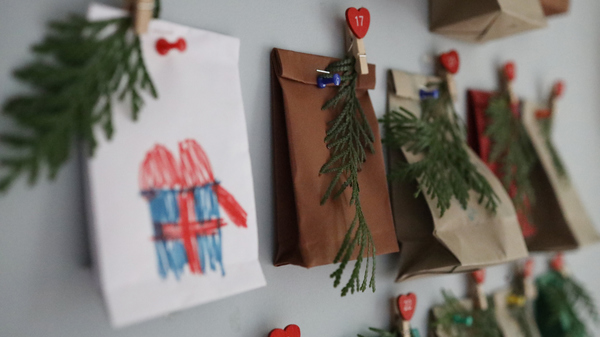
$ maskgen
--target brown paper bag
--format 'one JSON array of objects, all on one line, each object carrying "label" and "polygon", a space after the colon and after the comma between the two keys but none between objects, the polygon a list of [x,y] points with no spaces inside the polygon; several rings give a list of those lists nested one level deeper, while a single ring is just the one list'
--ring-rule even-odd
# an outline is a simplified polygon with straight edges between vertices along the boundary
[{"label": "brown paper bag", "polygon": [[[472,192],[466,211],[461,207],[457,200],[453,200],[451,206],[441,218],[435,202],[423,192],[416,200],[414,196],[417,186],[416,182],[406,183],[392,182],[391,189],[394,219],[397,235],[401,245],[400,269],[397,282],[420,276],[471,271],[523,258],[528,255],[512,202],[497,178],[465,144],[465,147],[480,173],[486,178],[499,198],[497,211],[495,215],[478,203],[478,196]],[[403,107],[417,116],[421,113],[419,90],[430,82],[439,82],[440,78],[409,74],[401,71],[392,71],[388,94],[388,110],[393,111]],[[390,163],[400,158],[412,163],[420,159],[408,151],[390,151]]]},{"label": "brown paper bag", "polygon": [[[321,167],[330,158],[330,152],[324,142],[328,122],[339,112],[330,110],[320,110],[324,103],[335,95],[337,88],[329,87],[322,89],[317,87],[317,69],[323,70],[336,59],[278,49],[274,49],[271,55],[272,81],[272,108],[273,150],[277,249],[274,264],[278,266],[289,264],[311,267],[332,264],[354,216],[354,207],[349,206],[351,192],[348,188],[341,197],[335,200],[329,200],[323,205],[319,204],[333,177],[319,174]],[[375,153],[369,155],[358,176],[360,188],[360,198],[364,214],[373,238],[378,255],[397,252],[398,246],[393,225],[381,143],[374,141]],[[369,75],[360,76],[357,88],[357,94],[376,139],[380,139],[378,123],[367,90],[375,88],[375,65],[369,65]]]},{"label": "brown paper bag", "polygon": [[565,13],[569,11],[570,4],[570,0],[541,0],[542,8],[543,6],[544,13],[546,16],[550,16]]},{"label": "brown paper bag", "polygon": [[[507,303],[507,299],[510,294],[509,290],[504,289],[495,293],[494,294],[495,315],[499,326],[504,336],[517,337],[526,337],[515,317],[511,314]],[[535,321],[532,301],[528,301],[526,305],[526,313],[527,311],[526,319],[528,327],[532,337],[541,337]]]},{"label": "brown paper bag", "polygon": [[430,31],[453,38],[470,42],[483,42],[508,36],[534,29],[542,28],[547,25],[543,10],[539,0],[429,0],[430,11],[429,16]]},{"label": "brown paper bag", "polygon": [[542,251],[559,251],[581,247],[598,242],[600,238],[567,174],[560,176],[554,164],[536,116],[538,111],[543,110],[543,106],[530,102],[525,102],[523,106],[523,123],[538,156],[539,162],[532,175],[532,181],[535,191],[536,201],[532,210],[534,222],[539,229],[538,234],[527,240],[529,250]]}]

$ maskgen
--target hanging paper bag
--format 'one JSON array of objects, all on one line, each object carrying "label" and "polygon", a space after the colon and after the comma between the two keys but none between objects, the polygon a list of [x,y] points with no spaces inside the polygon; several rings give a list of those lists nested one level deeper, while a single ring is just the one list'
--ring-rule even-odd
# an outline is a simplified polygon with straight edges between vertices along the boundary
[{"label": "hanging paper bag", "polygon": [[[480,196],[471,191],[469,201],[464,209],[456,199],[452,198],[450,207],[442,217],[436,203],[427,193],[422,193],[415,199],[415,191],[419,188],[416,181],[406,182],[391,182],[391,193],[395,225],[398,239],[401,245],[400,270],[396,281],[403,281],[414,277],[472,271],[492,265],[504,263],[525,257],[528,253],[518,223],[514,207],[499,181],[468,147],[465,142],[464,146],[472,163],[476,166],[477,171],[486,179],[498,198],[497,210],[495,214],[478,202]],[[398,111],[401,107],[419,117],[421,113],[420,89],[426,88],[428,84],[441,82],[440,78],[416,75],[394,70],[391,74],[388,95],[388,111]],[[413,163],[421,159],[403,147],[402,152],[390,150],[390,164],[401,160]]]},{"label": "hanging paper bag", "polygon": [[536,171],[532,175],[532,182],[536,191],[536,203],[533,214],[536,225],[540,228],[539,233],[527,241],[531,250],[550,251],[560,251],[577,248],[596,243],[600,241],[600,237],[593,224],[570,179],[559,153],[556,150],[551,139],[550,124],[545,132],[541,123],[552,123],[552,118],[546,113],[548,109],[539,104],[532,102],[525,102],[523,106],[523,122],[539,160]]},{"label": "hanging paper bag", "polygon": [[[330,157],[330,151],[324,142],[329,121],[333,120],[337,111],[331,110],[322,110],[322,106],[335,95],[337,88],[329,86],[322,89],[317,86],[318,69],[323,70],[336,59],[278,49],[274,49],[271,55],[272,79],[272,109],[273,151],[277,248],[274,264],[278,266],[289,264],[310,267],[332,264],[356,213],[349,203],[351,192],[348,188],[339,198],[320,203],[333,177],[329,174],[318,174]],[[381,144],[375,140],[373,154],[369,153],[358,175],[362,208],[378,255],[398,252],[398,246],[394,233]],[[369,65],[369,75],[358,76],[357,95],[375,138],[379,139],[378,123],[367,90],[375,88],[375,66]]]},{"label": "hanging paper bag", "polygon": [[[533,311],[533,302],[521,297],[514,296],[510,290],[505,289],[494,293],[494,300],[496,320],[504,336],[519,337],[540,337],[540,333],[536,324]],[[515,311],[514,306],[518,305],[521,311]],[[523,303],[511,303],[523,300]],[[525,331],[522,329],[528,329]]]},{"label": "hanging paper bag", "polygon": [[[147,34],[140,36],[145,63],[159,94],[158,100],[146,99],[137,124],[131,121],[129,115],[129,98],[122,102],[116,97],[112,103],[114,128],[120,130],[111,141],[102,140],[94,157],[88,161],[89,201],[95,262],[112,325],[119,327],[184,309],[264,286],[265,281],[258,258],[258,235],[249,149],[238,68],[239,39],[158,20],[152,20]],[[122,11],[94,4],[89,11],[89,19],[108,18],[123,15]]]}]

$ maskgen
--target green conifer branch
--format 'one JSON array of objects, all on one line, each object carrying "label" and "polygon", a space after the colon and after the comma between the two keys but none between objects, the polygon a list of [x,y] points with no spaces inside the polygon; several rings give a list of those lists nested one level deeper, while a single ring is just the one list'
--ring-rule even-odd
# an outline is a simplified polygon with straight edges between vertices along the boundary
[{"label": "green conifer branch", "polygon": [[156,99],[157,93],[144,62],[139,38],[131,31],[132,21],[129,17],[92,22],[80,16],[74,15],[65,20],[48,24],[50,31],[42,42],[31,48],[37,57],[35,61],[15,71],[14,76],[33,88],[33,93],[9,98],[2,109],[22,129],[17,132],[0,135],[0,145],[11,150],[0,156],[0,191],[6,191],[19,176],[28,175],[30,185],[36,183],[41,167],[47,167],[49,179],[53,179],[63,164],[70,158],[73,139],[82,139],[88,144],[90,156],[94,153],[97,143],[94,131],[96,125],[101,125],[105,135],[110,140],[114,132],[112,120],[112,97],[116,93],[120,100],[129,99],[131,106],[132,116],[135,121],[144,102],[140,92],[147,91]]},{"label": "green conifer branch", "polygon": [[[320,174],[335,174],[321,201],[322,205],[329,199],[336,199],[348,188],[352,189],[351,197],[349,203],[355,207],[355,215],[345,236],[334,262],[341,265],[329,276],[334,279],[334,287],[339,286],[344,271],[353,254],[358,250],[358,255],[349,280],[340,292],[342,296],[358,291],[363,292],[369,287],[375,292],[375,272],[376,266],[375,259],[376,251],[372,236],[362,211],[359,192],[358,175],[362,165],[367,160],[367,151],[374,153],[374,136],[364,112],[356,95],[356,90],[358,75],[354,69],[355,58],[349,57],[331,64],[326,68],[332,74],[341,73],[342,83],[336,95],[324,104],[323,110],[333,109],[342,106],[339,114],[331,121],[324,140],[331,153],[329,160],[320,169]],[[366,264],[364,274],[360,283],[361,267],[366,254]],[[369,268],[371,264],[371,268],[369,280]]]},{"label": "green conifer branch", "polygon": [[465,210],[470,197],[469,191],[473,191],[479,195],[478,203],[484,204],[486,208],[495,213],[499,199],[487,180],[480,174],[475,165],[471,161],[465,146],[464,128],[459,121],[446,82],[442,82],[439,86],[439,98],[429,98],[422,101],[422,113],[420,119],[404,108],[386,113],[382,120],[386,132],[383,141],[390,149],[399,150],[403,148],[407,151],[417,155],[423,155],[423,159],[411,164],[401,161],[395,162],[389,176],[392,181],[397,180],[406,181],[419,180],[420,187],[415,196],[424,193],[437,201],[437,206],[442,216],[450,206],[452,198],[456,198]]},{"label": "green conifer branch", "polygon": [[492,145],[490,156],[490,162],[497,162],[501,165],[502,179],[503,184],[508,191],[513,185],[517,187],[515,196],[511,196],[517,209],[526,212],[525,205],[527,200],[533,203],[534,199],[533,188],[530,181],[530,175],[537,161],[537,157],[530,140],[519,117],[514,115],[510,105],[510,100],[507,94],[503,94],[492,98],[486,111],[486,116],[490,119],[490,123],[484,133],[490,138]]},{"label": "green conifer branch", "polygon": [[551,156],[552,162],[560,178],[566,178],[566,169],[555,147],[551,137],[552,133],[552,129],[553,121],[552,117],[551,117],[538,120],[539,126],[547,148]]}]

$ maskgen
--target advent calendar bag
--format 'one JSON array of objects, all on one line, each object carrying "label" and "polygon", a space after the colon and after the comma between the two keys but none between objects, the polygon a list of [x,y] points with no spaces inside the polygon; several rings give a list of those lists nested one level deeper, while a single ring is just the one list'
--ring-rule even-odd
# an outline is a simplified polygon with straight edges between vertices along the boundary
[{"label": "advent calendar bag", "polygon": [[[258,259],[257,225],[249,149],[238,69],[239,39],[154,19],[150,24],[148,33],[140,37],[146,65],[158,92],[158,99],[144,97],[145,104],[137,122],[130,121],[129,102],[113,101],[115,136],[111,141],[102,140],[94,157],[88,161],[89,201],[95,262],[102,289],[113,326],[119,327],[166,314],[264,286],[265,281]],[[92,5],[88,17],[93,20],[124,15],[121,11],[99,5]],[[156,43],[163,41],[179,43],[164,55],[158,52]]]},{"label": "advent calendar bag", "polygon": [[[324,141],[329,121],[333,120],[337,109],[321,110],[324,103],[335,95],[337,88],[329,86],[322,89],[317,86],[318,69],[324,69],[336,59],[277,49],[271,53],[272,81],[272,115],[277,249],[275,260],[277,266],[289,264],[311,267],[333,263],[355,214],[349,203],[351,191],[347,189],[339,198],[319,204],[331,181],[333,174],[318,174],[330,156],[330,152]],[[370,65],[369,74],[360,76],[357,87],[357,95],[374,135],[374,153],[368,155],[358,176],[362,209],[373,238],[377,254],[386,254],[398,251],[392,219],[382,151],[377,120],[367,90],[375,88],[375,67]]]},{"label": "advent calendar bag", "polygon": [[[479,196],[473,190],[469,191],[470,197],[465,210],[456,198],[452,198],[450,207],[442,217],[436,201],[423,191],[416,199],[415,194],[420,187],[417,181],[394,181],[390,183],[394,220],[398,239],[401,245],[400,270],[396,281],[402,281],[418,277],[471,271],[523,258],[528,255],[513,205],[498,179],[493,174],[464,143],[464,147],[480,175],[484,177],[498,197],[497,208],[495,214],[478,202]],[[417,117],[421,117],[421,105],[420,90],[426,88],[430,84],[440,83],[441,79],[437,77],[410,74],[394,70],[391,74],[388,93],[388,108],[390,112],[405,109]],[[389,150],[390,165],[395,165],[399,162],[407,162],[411,164],[423,159],[403,146],[402,151]]]}]

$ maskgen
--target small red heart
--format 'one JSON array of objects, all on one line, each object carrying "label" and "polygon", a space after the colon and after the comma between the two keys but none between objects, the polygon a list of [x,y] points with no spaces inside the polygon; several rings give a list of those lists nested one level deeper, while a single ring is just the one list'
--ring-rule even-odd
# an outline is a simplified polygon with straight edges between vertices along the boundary
[{"label": "small red heart", "polygon": [[440,62],[445,69],[450,73],[455,75],[458,71],[460,67],[460,60],[458,52],[456,50],[452,50],[448,52],[441,54],[439,58]]},{"label": "small red heart", "polygon": [[541,119],[546,119],[551,117],[552,115],[552,113],[550,109],[540,109],[536,111],[536,119],[540,120]]},{"label": "small red heart", "polygon": [[515,62],[507,62],[504,67],[504,73],[507,78],[509,81],[513,81],[515,79],[516,75],[516,67],[514,63]]},{"label": "small red heart", "polygon": [[274,329],[274,330],[270,332],[269,337],[301,337],[301,335],[300,328],[296,325],[291,324],[293,325],[289,325],[284,329],[286,330],[278,329]]},{"label": "small red heart", "polygon": [[481,270],[474,271],[472,274],[472,275],[474,279],[477,284],[481,284],[484,283],[486,275],[486,271],[483,269],[479,269]]},{"label": "small red heart", "polygon": [[406,321],[410,321],[414,314],[416,308],[417,300],[415,293],[410,293],[405,295],[400,295],[398,298],[398,306],[402,319]]},{"label": "small red heart", "polygon": [[525,278],[530,278],[533,273],[534,264],[534,260],[532,259],[528,259],[525,263],[524,265],[523,274]]},{"label": "small red heart", "polygon": [[562,81],[557,81],[554,85],[553,89],[553,93],[555,97],[560,97],[563,95],[565,86],[563,81],[561,80]]},{"label": "small red heart", "polygon": [[551,263],[550,264],[552,269],[558,272],[561,272],[564,268],[564,257],[562,253],[557,253],[551,261]]},{"label": "small red heart", "polygon": [[349,26],[353,34],[359,39],[361,39],[365,37],[368,31],[370,24],[370,13],[367,9],[363,7],[359,9],[352,7],[347,9],[345,14],[347,23]]}]

